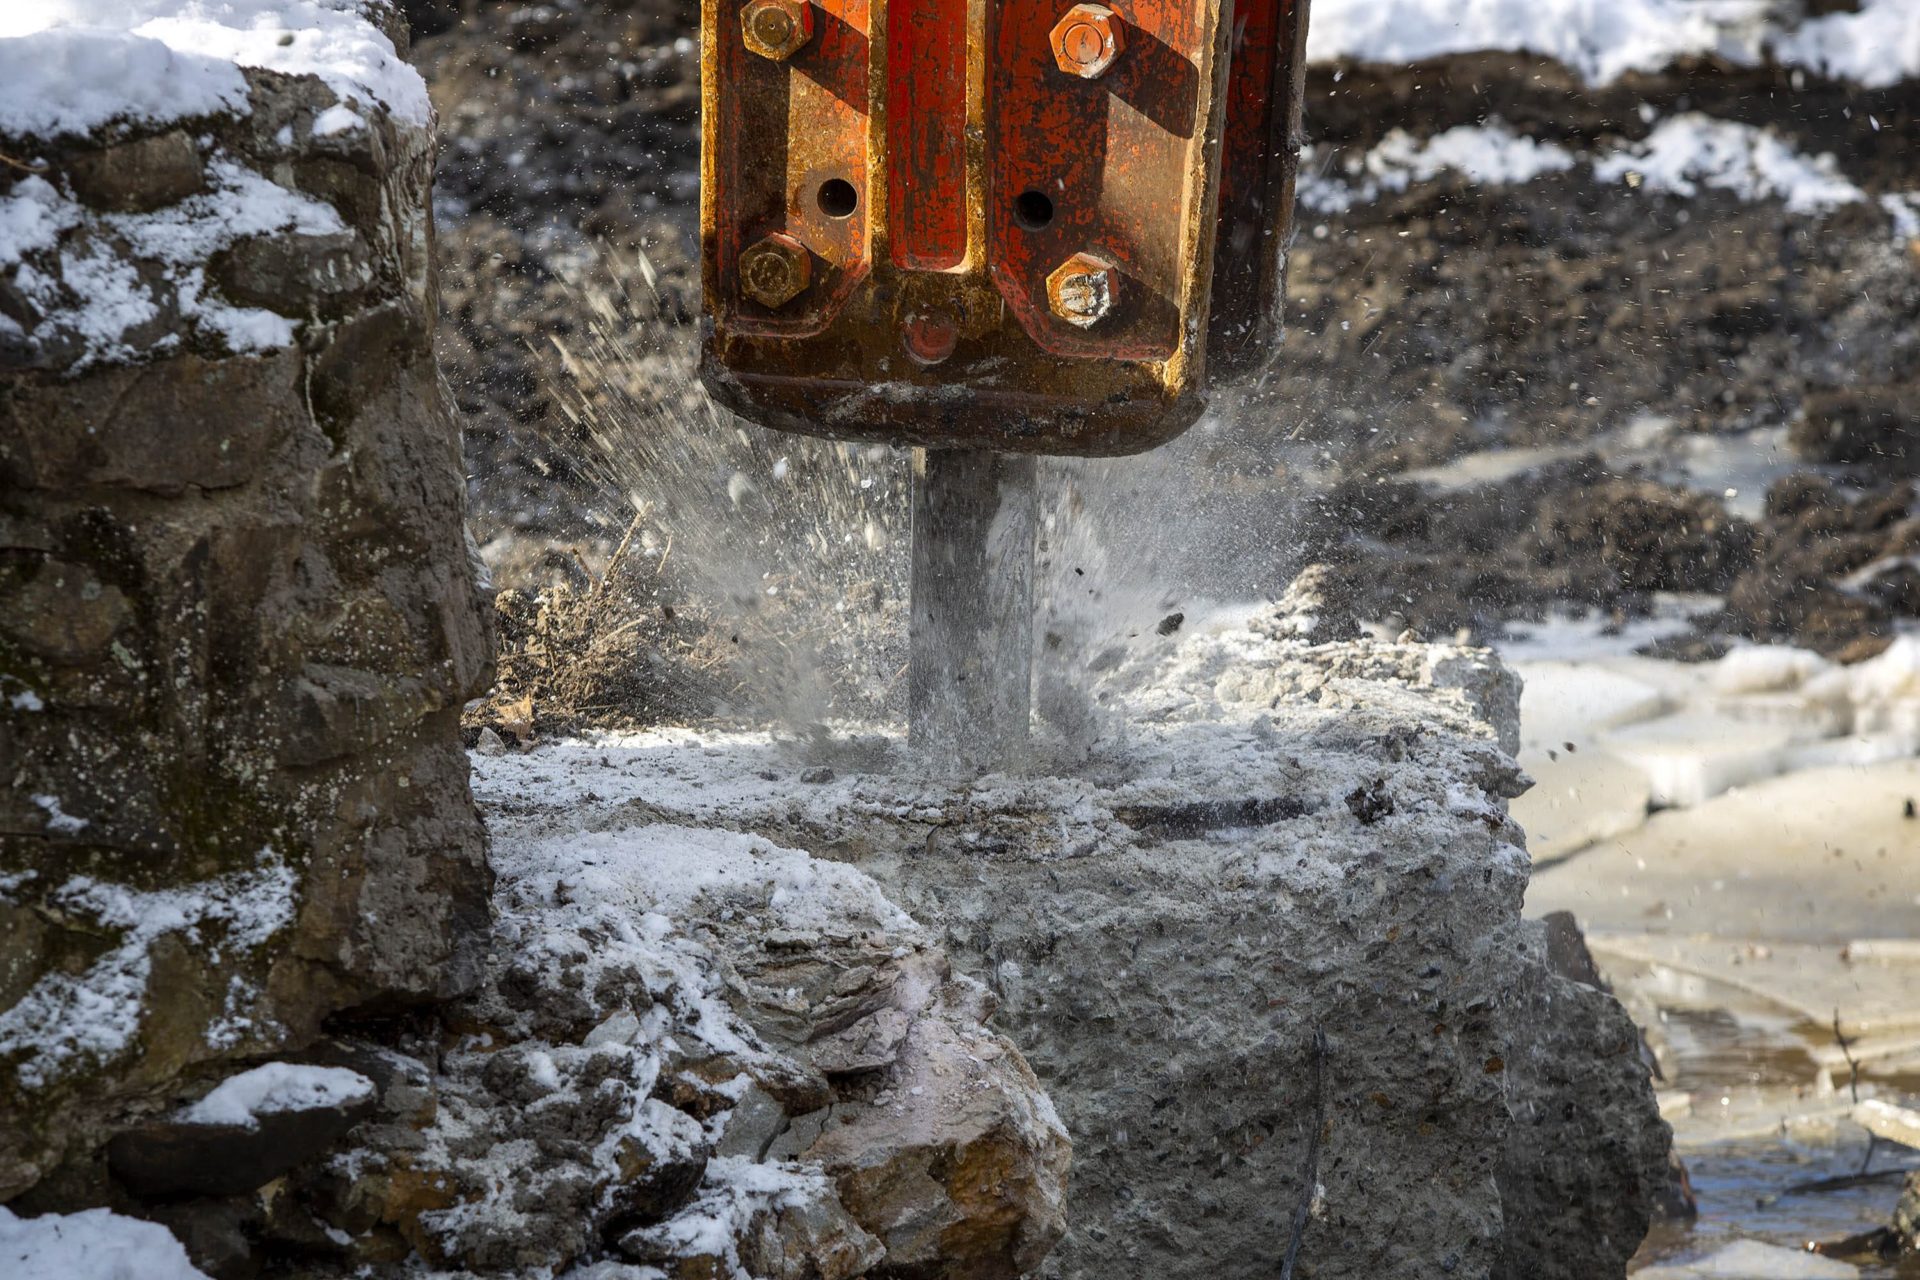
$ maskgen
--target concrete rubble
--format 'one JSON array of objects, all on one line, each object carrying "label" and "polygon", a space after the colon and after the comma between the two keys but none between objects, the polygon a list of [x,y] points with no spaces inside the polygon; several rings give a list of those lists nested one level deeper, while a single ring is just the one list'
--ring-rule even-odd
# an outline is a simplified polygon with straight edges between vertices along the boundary
[{"label": "concrete rubble", "polygon": [[[1107,674],[1102,694],[1123,702],[1131,731],[1071,776],[988,777],[955,787],[917,780],[903,746],[886,737],[804,745],[757,734],[658,732],[478,759],[476,785],[501,844],[571,830],[618,848],[689,829],[744,835],[860,868],[934,934],[957,968],[980,976],[1001,1005],[996,1022],[1027,1057],[1075,1145],[1063,1237],[1035,1274],[1270,1275],[1303,1221],[1300,1257],[1316,1276],[1589,1275],[1620,1271],[1673,1186],[1665,1133],[1631,1022],[1599,986],[1549,970],[1544,934],[1519,918],[1528,860],[1504,804],[1527,784],[1499,743],[1515,737],[1516,682],[1484,651],[1362,641],[1318,646],[1283,638],[1297,627],[1258,611],[1185,628]],[[877,1022],[858,1045],[894,1034]]]}]

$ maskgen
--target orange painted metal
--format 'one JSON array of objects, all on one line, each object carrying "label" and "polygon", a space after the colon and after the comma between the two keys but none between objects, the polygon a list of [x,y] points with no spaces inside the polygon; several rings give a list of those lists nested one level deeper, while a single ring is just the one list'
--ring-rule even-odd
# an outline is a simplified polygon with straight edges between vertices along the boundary
[{"label": "orange painted metal", "polygon": [[[835,437],[1018,452],[1115,455],[1148,449],[1182,431],[1202,408],[1208,364],[1246,370],[1275,340],[1295,160],[1306,0],[1214,0],[1118,0],[1110,5],[1034,0],[820,0],[798,21],[756,17],[757,9],[808,0],[703,0],[703,248],[707,299],[703,373],[716,399],[755,422]],[[811,21],[805,42],[776,39]]]}]

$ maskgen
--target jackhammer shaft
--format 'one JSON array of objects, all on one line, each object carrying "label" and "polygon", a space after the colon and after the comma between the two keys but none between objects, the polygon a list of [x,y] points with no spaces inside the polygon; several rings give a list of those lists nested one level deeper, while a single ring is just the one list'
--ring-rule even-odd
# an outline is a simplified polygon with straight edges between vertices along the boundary
[{"label": "jackhammer shaft", "polygon": [[960,449],[915,451],[913,495],[909,685],[909,741],[936,770],[965,775],[1014,763],[1026,743],[1030,719],[1037,461],[1033,456]]}]

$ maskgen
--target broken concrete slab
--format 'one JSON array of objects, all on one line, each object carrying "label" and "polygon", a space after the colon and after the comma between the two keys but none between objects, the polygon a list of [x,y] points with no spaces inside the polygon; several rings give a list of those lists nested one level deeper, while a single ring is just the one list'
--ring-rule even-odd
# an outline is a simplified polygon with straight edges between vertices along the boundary
[{"label": "broken concrete slab", "polygon": [[[1548,973],[1517,912],[1529,864],[1504,804],[1524,783],[1498,739],[1514,735],[1512,679],[1484,652],[1367,642],[1305,646],[1250,621],[1188,627],[1162,658],[1115,669],[1096,692],[1126,710],[1130,740],[1099,747],[1071,776],[988,776],[961,786],[882,771],[900,753],[883,734],[846,747],[782,743],[765,734],[654,733],[475,760],[480,797],[510,806],[514,822],[566,823],[606,839],[650,824],[745,833],[858,865],[935,933],[958,967],[988,981],[1001,1006],[998,1022],[1032,1063],[1075,1143],[1065,1239],[1035,1274],[1073,1278],[1112,1274],[1269,1275],[1309,1200],[1300,1255],[1318,1276],[1576,1275],[1594,1258],[1627,1259],[1651,1211],[1638,1190],[1666,1179],[1664,1128],[1637,1053],[1607,1054],[1573,1096],[1542,1042],[1544,1006],[1567,1018],[1563,1038],[1586,1045],[1620,1027],[1580,1024],[1586,1001],[1618,1011],[1609,996]],[[1518,1115],[1552,1118],[1553,1187],[1585,1187],[1537,1213],[1501,1188],[1534,1180],[1540,1144],[1510,1144]],[[833,778],[801,788],[793,780],[825,765]]]}]

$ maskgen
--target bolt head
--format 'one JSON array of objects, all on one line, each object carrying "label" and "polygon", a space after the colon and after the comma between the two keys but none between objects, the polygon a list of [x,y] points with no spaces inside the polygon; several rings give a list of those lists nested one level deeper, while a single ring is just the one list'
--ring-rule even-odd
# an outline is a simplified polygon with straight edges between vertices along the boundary
[{"label": "bolt head", "polygon": [[811,254],[800,241],[782,232],[765,236],[742,252],[739,265],[743,293],[768,308],[780,308],[804,292],[811,283]]},{"label": "bolt head", "polygon": [[1066,74],[1088,79],[1098,78],[1109,69],[1124,50],[1122,24],[1113,11],[1103,5],[1084,3],[1074,5],[1055,25],[1049,38],[1058,68]]},{"label": "bolt head", "polygon": [[1070,324],[1083,328],[1090,328],[1110,313],[1116,301],[1119,284],[1119,271],[1112,263],[1092,253],[1077,252],[1047,277],[1047,293],[1051,309],[1056,316]]},{"label": "bolt head", "polygon": [[938,312],[923,312],[909,316],[903,326],[903,344],[910,358],[923,367],[935,365],[949,358],[957,347],[960,332],[951,316]]},{"label": "bolt head", "polygon": [[786,60],[810,42],[814,33],[814,5],[807,0],[751,0],[742,11],[743,40],[748,49],[759,56],[775,60]]}]

